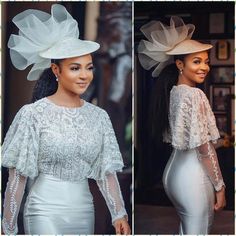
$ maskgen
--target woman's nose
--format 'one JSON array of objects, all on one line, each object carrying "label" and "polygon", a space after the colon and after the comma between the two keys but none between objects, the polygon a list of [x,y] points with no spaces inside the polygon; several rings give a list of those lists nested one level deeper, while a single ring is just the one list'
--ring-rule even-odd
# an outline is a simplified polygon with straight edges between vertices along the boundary
[{"label": "woman's nose", "polygon": [[87,77],[87,73],[85,69],[81,69],[80,72],[79,77],[82,79],[86,79]]},{"label": "woman's nose", "polygon": [[208,64],[202,63],[201,68],[201,69],[205,71],[209,71],[209,69],[210,69]]}]

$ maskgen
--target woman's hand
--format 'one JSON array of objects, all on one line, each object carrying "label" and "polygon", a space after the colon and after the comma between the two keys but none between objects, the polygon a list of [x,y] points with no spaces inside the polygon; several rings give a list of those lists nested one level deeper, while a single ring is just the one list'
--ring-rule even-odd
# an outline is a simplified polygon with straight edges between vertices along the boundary
[{"label": "woman's hand", "polygon": [[116,232],[116,234],[123,234],[127,235],[131,234],[131,230],[129,225],[125,217],[123,217],[123,218],[115,220],[114,225]]},{"label": "woman's hand", "polygon": [[223,188],[221,190],[216,192],[216,202],[214,207],[215,211],[217,211],[221,210],[226,206],[225,191],[225,187],[221,187]]}]

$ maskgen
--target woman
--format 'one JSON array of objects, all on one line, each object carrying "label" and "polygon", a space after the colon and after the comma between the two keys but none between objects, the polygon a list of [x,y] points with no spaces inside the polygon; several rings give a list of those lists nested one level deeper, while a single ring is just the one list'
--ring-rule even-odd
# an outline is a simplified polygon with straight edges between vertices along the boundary
[{"label": "woman", "polygon": [[25,69],[29,64],[34,64],[28,76],[28,80],[36,80],[40,76],[35,86],[33,97],[34,103],[23,106],[17,114],[5,138],[2,150],[2,165],[9,168],[9,178],[5,195],[2,227],[5,234],[17,234],[17,218],[27,179],[34,179],[24,207],[24,228],[26,234],[94,234],[94,209],[92,196],[88,184],[88,178],[95,179],[105,199],[112,217],[112,222],[118,234],[130,234],[130,229],[127,220],[127,215],[117,179],[116,172],[122,170],[123,162],[110,120],[105,111],[81,99],[81,95],[86,91],[93,78],[93,66],[91,54],[100,47],[97,43],[78,39],[79,33],[77,23],[66,10],[63,6],[56,4],[52,6],[51,15],[37,10],[27,10],[17,15],[13,20],[19,29],[19,35],[11,35],[8,44],[12,61],[15,67],[19,69]]},{"label": "woman", "polygon": [[203,83],[210,69],[209,65],[208,50],[213,47],[208,44],[204,44],[190,39],[195,28],[193,24],[185,25],[181,18],[172,16],[169,27],[159,22],[151,22],[140,29],[150,41],[141,41],[139,48],[139,59],[144,68],[149,69],[153,66],[158,65],[151,75],[158,76],[154,90],[154,96],[152,112],[152,127],[153,135],[158,141],[161,134],[165,142],[171,143],[173,151],[164,171],[163,182],[166,193],[174,205],[180,218],[180,234],[208,234],[213,220],[214,210],[218,211],[225,206],[225,187],[219,166],[216,153],[213,144],[219,137],[219,133],[215,122],[215,118],[205,95],[200,89],[196,88],[197,84]]}]

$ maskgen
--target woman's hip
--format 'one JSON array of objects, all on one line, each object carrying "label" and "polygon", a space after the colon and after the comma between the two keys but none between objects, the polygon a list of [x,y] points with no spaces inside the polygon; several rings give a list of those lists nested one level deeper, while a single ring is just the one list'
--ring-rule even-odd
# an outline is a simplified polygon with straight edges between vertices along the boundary
[{"label": "woman's hip", "polygon": [[[90,191],[87,179],[79,182],[75,182],[63,181],[50,175],[40,174],[35,181],[31,188],[25,204],[24,215],[24,220],[25,230],[29,233],[35,233],[40,234],[47,233],[67,233],[71,234],[86,233],[93,233],[94,223],[94,211],[93,198]],[[45,223],[48,225],[47,229],[41,229]]]},{"label": "woman's hip", "polygon": [[206,215],[211,214],[214,204],[214,191],[213,187],[209,178],[205,172],[198,159],[196,150],[192,149],[187,151],[174,150],[168,162],[163,175],[163,182],[165,190],[168,196],[178,210],[184,214],[187,212],[191,215]]},{"label": "woman's hip", "polygon": [[73,182],[65,181],[61,180],[56,177],[49,175],[44,174],[40,174],[35,181],[32,186],[28,195],[27,200],[27,204],[31,203],[32,204],[36,204],[36,203],[53,207],[55,204],[57,208],[65,208],[63,209],[69,208],[73,206],[73,209],[77,209],[84,208],[84,206],[93,206],[93,198],[89,188],[88,182],[87,178],[78,182]]}]

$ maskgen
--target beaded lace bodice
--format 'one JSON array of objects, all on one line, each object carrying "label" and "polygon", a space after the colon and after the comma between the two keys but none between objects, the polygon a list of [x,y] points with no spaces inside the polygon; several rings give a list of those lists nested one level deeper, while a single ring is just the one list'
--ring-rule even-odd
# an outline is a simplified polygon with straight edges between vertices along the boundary
[{"label": "beaded lace bodice", "polygon": [[200,89],[183,84],[173,87],[170,93],[169,120],[170,130],[164,133],[163,138],[165,142],[170,142],[175,149],[186,150],[196,148],[198,158],[211,181],[216,191],[220,190],[224,184],[218,161],[217,155],[211,142],[215,142],[220,136],[216,124],[215,118],[205,94]]},{"label": "beaded lace bodice", "polygon": [[[127,214],[124,208],[124,204],[116,174],[116,171],[121,171],[123,167],[123,162],[109,116],[104,110],[85,101],[82,107],[74,108],[68,108],[56,105],[47,98],[44,98],[34,103],[23,106],[17,114],[6,135],[2,148],[2,165],[14,170],[9,173],[9,181],[5,196],[4,211],[4,218],[3,222],[6,233],[17,233],[16,225],[18,209],[9,214],[8,205],[12,205],[13,200],[19,208],[20,202],[16,200],[16,196],[24,194],[24,188],[19,184],[25,185],[26,177],[35,178],[41,173],[52,175],[66,181],[78,181],[87,178],[91,178],[95,179],[106,201],[112,217],[113,223],[116,219],[121,218]],[[11,191],[10,185],[15,185],[14,191]],[[17,178],[23,179],[17,182]]]}]

